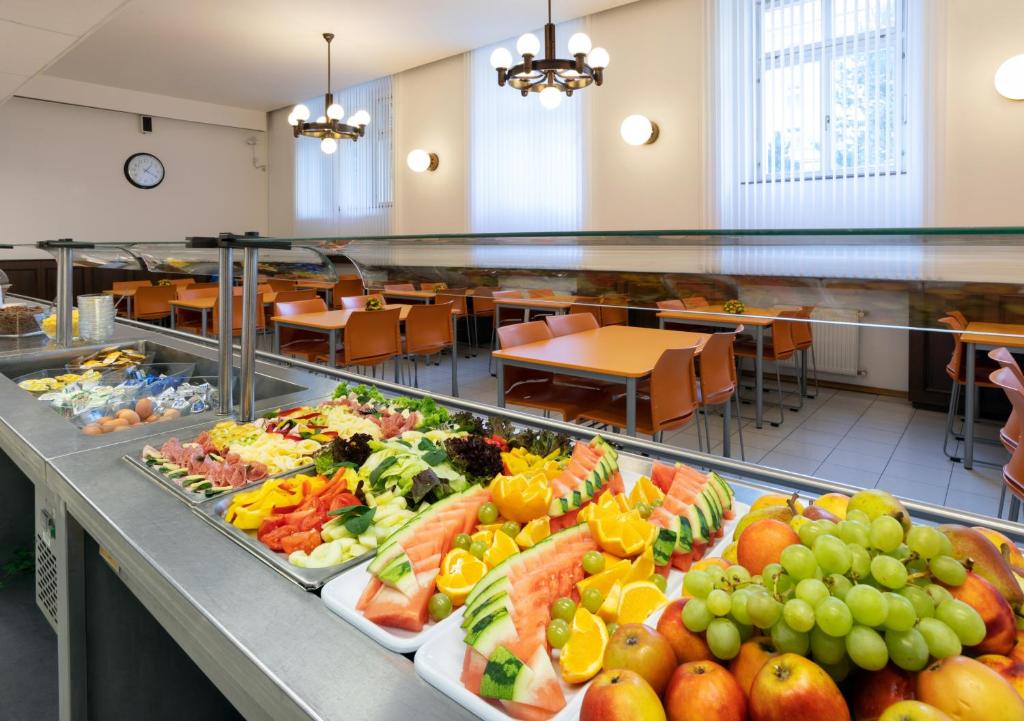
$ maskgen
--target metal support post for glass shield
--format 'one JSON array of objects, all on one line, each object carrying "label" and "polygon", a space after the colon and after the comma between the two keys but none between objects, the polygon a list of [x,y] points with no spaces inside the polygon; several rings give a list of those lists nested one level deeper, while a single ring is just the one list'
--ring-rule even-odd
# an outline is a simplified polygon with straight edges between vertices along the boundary
[{"label": "metal support post for glass shield", "polygon": [[189,248],[217,248],[219,252],[218,275],[218,311],[219,315],[218,336],[218,387],[220,400],[218,411],[219,415],[231,415],[233,403],[233,248],[222,241],[234,237],[229,233],[221,233],[219,237],[193,237],[186,239]]},{"label": "metal support post for glass shield", "polygon": [[56,334],[56,343],[62,347],[69,347],[73,339],[73,264],[75,249],[92,249],[94,245],[87,243],[78,243],[70,239],[58,239],[60,240],[42,241],[36,245],[41,249],[49,251],[55,255],[57,263],[56,306],[57,319]]}]

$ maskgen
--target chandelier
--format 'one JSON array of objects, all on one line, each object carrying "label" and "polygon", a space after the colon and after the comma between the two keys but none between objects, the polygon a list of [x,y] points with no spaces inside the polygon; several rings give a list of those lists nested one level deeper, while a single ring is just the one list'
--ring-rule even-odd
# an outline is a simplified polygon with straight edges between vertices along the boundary
[{"label": "chandelier", "polygon": [[331,89],[331,42],[334,37],[334,33],[324,33],[323,37],[327,44],[327,90],[324,103],[325,114],[310,122],[310,109],[301,103],[294,107],[288,117],[288,122],[293,128],[293,134],[295,138],[303,136],[321,139],[320,148],[326,154],[334,154],[338,147],[338,140],[346,139],[355,141],[364,136],[365,128],[370,123],[370,117],[366,110],[357,110],[343,123],[344,109],[340,104],[335,103]]},{"label": "chandelier", "polygon": [[593,48],[590,38],[582,32],[573,34],[568,41],[568,48],[573,60],[556,58],[556,39],[555,27],[551,20],[551,0],[548,0],[548,21],[544,28],[544,58],[537,58],[540,48],[540,40],[532,33],[523,34],[516,43],[516,51],[522,55],[522,63],[512,66],[513,59],[511,53],[504,47],[495,49],[490,58],[492,66],[497,70],[499,87],[508,85],[521,92],[524,98],[531,92],[538,92],[540,102],[545,108],[552,109],[560,105],[563,93],[567,96],[572,96],[573,92],[587,87],[593,83],[599,86],[603,83],[603,72],[609,62],[609,53],[602,47]]}]

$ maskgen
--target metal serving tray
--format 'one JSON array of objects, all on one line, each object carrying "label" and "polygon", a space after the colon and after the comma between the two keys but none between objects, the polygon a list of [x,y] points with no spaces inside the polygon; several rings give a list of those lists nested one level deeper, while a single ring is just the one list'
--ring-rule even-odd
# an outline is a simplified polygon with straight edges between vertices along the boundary
[{"label": "metal serving tray", "polygon": [[284,477],[294,474],[306,472],[315,468],[314,463],[279,473],[250,483],[215,497],[208,497],[201,492],[194,492],[187,490],[163,474],[155,471],[144,462],[137,458],[129,455],[123,455],[122,459],[180,499],[190,505],[195,505],[212,501],[225,495],[229,495],[239,490],[249,489],[267,480]]},{"label": "metal serving tray", "polygon": [[[273,551],[245,532],[223,519],[235,495],[245,490],[251,490],[259,484],[255,483],[192,506],[196,514],[205,521],[279,573],[308,591],[317,591],[327,582],[344,571],[373,557],[373,551],[335,566],[324,568],[300,568],[289,563],[286,554]],[[274,478],[298,474],[303,471],[298,469]]]}]

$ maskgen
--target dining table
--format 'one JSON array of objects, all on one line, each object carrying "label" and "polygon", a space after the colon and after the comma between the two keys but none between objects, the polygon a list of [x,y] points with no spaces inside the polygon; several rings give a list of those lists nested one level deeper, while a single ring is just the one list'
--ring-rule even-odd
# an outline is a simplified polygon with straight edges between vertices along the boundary
[{"label": "dining table", "polygon": [[[176,329],[176,315],[173,311],[177,309],[196,311],[201,313],[201,337],[208,337],[208,316],[217,302],[217,296],[205,296],[205,297],[186,299],[177,299],[169,301],[172,311],[170,319],[170,329]],[[276,301],[277,291],[267,291],[262,294],[262,302],[264,306],[271,305]],[[241,302],[240,296],[235,296],[235,302]]]},{"label": "dining table", "polygon": [[624,384],[626,391],[626,434],[636,436],[637,389],[639,381],[650,376],[665,350],[694,347],[698,356],[711,334],[620,325],[613,325],[551,338],[536,342],[493,351],[497,372],[497,405],[505,408],[504,370],[508,365]]},{"label": "dining table", "polygon": [[964,343],[965,361],[965,401],[963,434],[964,438],[964,449],[962,460],[964,469],[972,469],[974,461],[974,429],[977,398],[976,369],[976,352],[980,350],[990,350],[1000,347],[1016,349],[1024,349],[1024,324],[1013,324],[993,322],[969,322],[966,328],[961,332],[960,341]]},{"label": "dining table", "polygon": [[295,281],[296,289],[309,289],[317,291],[323,291],[325,295],[325,300],[328,307],[332,307],[334,282],[310,279],[300,280]]},{"label": "dining table", "polygon": [[[755,426],[760,429],[763,425],[764,395],[764,341],[766,332],[787,308],[763,308],[746,306],[744,313],[737,314],[725,311],[723,305],[710,305],[690,310],[666,310],[657,313],[659,328],[664,329],[671,324],[685,324],[726,328],[734,328],[741,325],[752,330],[755,342]],[[803,395],[806,391],[806,374],[807,364],[806,351],[802,351],[799,378],[799,392]]]}]

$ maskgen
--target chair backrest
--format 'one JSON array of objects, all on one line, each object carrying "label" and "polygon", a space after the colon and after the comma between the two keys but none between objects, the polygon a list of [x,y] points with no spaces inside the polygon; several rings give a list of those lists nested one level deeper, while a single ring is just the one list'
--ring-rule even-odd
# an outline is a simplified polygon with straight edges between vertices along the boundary
[{"label": "chair backrest", "polygon": [[285,301],[277,300],[273,305],[273,314],[276,316],[292,316],[306,313],[323,312],[327,312],[327,307],[325,301],[321,298],[315,297],[310,299],[304,299],[289,301]]},{"label": "chair backrest", "polygon": [[181,278],[177,279],[163,279],[172,286],[176,286],[187,287],[194,285],[195,283],[194,279],[190,278]]},{"label": "chair backrest", "polygon": [[447,283],[443,282],[421,282],[419,285],[420,290],[433,291],[445,290],[448,288]]},{"label": "chair backrest", "polygon": [[[293,300],[281,300],[281,296],[286,294],[303,293],[307,291],[289,291],[279,293],[269,316],[291,316],[306,313],[322,312],[327,310],[326,302],[312,291],[313,297]],[[315,331],[286,327],[279,327],[278,331],[281,348],[300,340],[318,340],[325,341],[324,345],[326,346],[326,336]]]},{"label": "chair backrest", "polygon": [[709,306],[708,300],[701,296],[692,296],[681,300],[685,309],[692,309],[701,308]]},{"label": "chair backrest", "polygon": [[384,290],[403,291],[409,291],[416,290],[414,284],[410,283],[392,283],[383,285]]},{"label": "chair backrest", "polygon": [[281,292],[290,291],[296,289],[296,284],[294,280],[279,278],[270,278],[267,283],[273,291],[280,293]]},{"label": "chair backrest", "polygon": [[656,301],[656,305],[659,309],[666,310],[685,310],[686,307],[681,299],[667,299],[667,300]]},{"label": "chair backrest", "polygon": [[433,304],[412,304],[405,322],[406,352],[416,354],[432,354],[452,345],[452,312],[454,305],[453,301],[441,302],[438,296],[438,301]]},{"label": "chair backrest", "polygon": [[176,298],[178,287],[173,285],[165,286],[141,286],[136,289],[133,306],[133,312],[135,316],[164,315],[169,315],[171,311],[170,301]]},{"label": "chair backrest", "polygon": [[621,295],[607,295],[601,297],[600,301],[599,316],[600,326],[621,325],[628,325],[629,315],[628,307],[629,303],[629,297]]},{"label": "chair backrest", "polygon": [[[500,348],[505,349],[549,339],[555,337],[545,321],[532,321],[497,328],[498,337]],[[544,382],[553,380],[553,373],[549,372],[512,366],[506,366],[504,372],[504,385],[506,392],[518,384],[526,382]]]},{"label": "chair backrest", "polygon": [[592,313],[588,312],[583,312],[579,313],[562,315],[547,315],[544,319],[552,333],[556,337],[597,329],[600,325]]},{"label": "chair backrest", "polygon": [[350,296],[345,296],[341,298],[341,305],[342,309],[360,310],[364,309],[367,302],[370,298],[375,298],[384,303],[384,296],[378,293],[373,294]]},{"label": "chair backrest", "polygon": [[493,294],[499,289],[492,287],[485,286],[483,287],[476,287],[472,289],[473,305],[473,311],[475,315],[489,315],[493,313],[495,309],[495,304],[493,300]]},{"label": "chair backrest", "polygon": [[800,321],[792,320],[799,317],[800,309],[790,311],[783,311],[772,323],[772,344],[775,358],[785,358],[795,352],[797,348],[793,338],[793,329]]},{"label": "chair backrest", "polygon": [[664,352],[652,370],[650,385],[650,400],[652,425],[654,430],[658,431],[674,422],[692,415],[696,412],[698,399],[694,361],[695,346],[681,349],[669,349]]},{"label": "chair backrest", "polygon": [[192,286],[185,288],[176,285],[177,300],[191,300],[208,297],[216,297],[218,294],[218,287],[200,287]]},{"label": "chair backrest", "polygon": [[124,290],[154,285],[151,280],[134,280],[132,281],[116,281],[112,282],[112,290]]},{"label": "chair backrest", "polygon": [[459,318],[466,315],[468,311],[466,289],[451,289],[436,293],[435,298],[435,304],[451,304],[451,307]]},{"label": "chair backrest", "polygon": [[740,325],[731,331],[714,333],[709,337],[700,353],[700,375],[699,380],[703,402],[716,405],[726,401],[731,398],[737,387],[736,366],[734,348],[735,339],[745,328]]},{"label": "chair backrest", "polygon": [[989,358],[999,364],[1001,368],[1009,368],[1024,386],[1024,370],[1022,370],[1016,359],[1006,347],[1002,347],[991,350],[988,354]]},{"label": "chair backrest", "polygon": [[219,287],[219,282],[193,282],[185,286],[192,289],[215,288]]},{"label": "chair backrest", "polygon": [[278,291],[275,297],[275,304],[307,300],[318,298],[316,291],[313,289],[293,290]]},{"label": "chair backrest", "polygon": [[795,317],[802,320],[792,323],[792,338],[794,343],[798,349],[802,349],[809,348],[813,342],[813,324],[810,319],[815,306],[804,306],[799,309],[798,313]]},{"label": "chair backrest", "polygon": [[599,318],[601,309],[596,302],[588,302],[584,303],[575,303],[571,304],[568,310],[568,315],[590,315],[598,325],[600,325]]},{"label": "chair backrest", "polygon": [[966,328],[968,324],[968,321],[966,317],[961,311],[955,309],[945,310],[947,316],[954,318],[959,324],[962,328]]},{"label": "chair backrest", "polygon": [[341,307],[341,298],[355,296],[363,294],[364,290],[362,281],[358,276],[354,277],[339,277],[332,290],[332,302],[337,309]]},{"label": "chair backrest", "polygon": [[543,298],[552,297],[556,294],[553,289],[542,288],[538,289],[526,289],[526,298]]},{"label": "chair backrest", "polygon": [[[492,299],[500,299],[504,298],[511,299],[522,299],[524,296],[524,292],[520,290],[500,290],[492,292]],[[504,312],[506,316],[511,315],[518,317],[522,317],[523,313],[522,309],[510,308],[505,308]],[[502,309],[496,309],[496,322],[500,323],[501,319]]]},{"label": "chair backrest", "polygon": [[[237,335],[241,332],[242,324],[243,304],[240,299],[234,299],[232,303],[232,323],[233,335]],[[213,307],[211,319],[211,326],[214,333],[217,333],[219,328],[219,296],[215,293],[215,301]],[[263,330],[266,326],[266,316],[262,309],[261,305],[256,314],[256,326],[257,330]]]},{"label": "chair backrest", "polygon": [[[1024,415],[1018,413],[1016,408],[1012,408],[1005,424],[1000,432],[1000,439],[1004,446],[1009,452],[1014,453],[1024,435]],[[1007,348],[1002,347],[991,350],[987,356],[999,364],[1002,369],[1008,369],[1016,380],[1019,387],[1024,388],[1024,373],[1014,357]]]},{"label": "chair backrest", "polygon": [[961,339],[962,331],[966,330],[966,323],[961,321],[957,316],[950,315],[939,319],[939,322],[949,327],[953,332],[954,345],[950,360],[946,367],[946,371],[950,378],[956,380],[960,379],[964,355],[964,346]]},{"label": "chair backrest", "polygon": [[343,351],[344,365],[374,364],[401,354],[400,318],[401,308],[393,308],[377,311],[369,311],[357,310],[351,313],[345,325]]},{"label": "chair backrest", "polygon": [[[1010,367],[1003,367],[990,374],[990,381],[1003,389],[1011,403],[1014,412],[1018,418],[1024,418],[1024,386]],[[1018,434],[1017,447],[1013,450],[1010,460],[1003,468],[1003,479],[1007,486],[1019,497],[1024,496],[1024,443],[1020,442],[1021,438]]]}]

